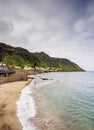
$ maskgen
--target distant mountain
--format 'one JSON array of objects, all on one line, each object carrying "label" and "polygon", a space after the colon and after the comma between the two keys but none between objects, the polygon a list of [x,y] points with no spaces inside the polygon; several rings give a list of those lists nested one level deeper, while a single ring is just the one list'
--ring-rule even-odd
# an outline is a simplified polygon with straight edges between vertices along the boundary
[{"label": "distant mountain", "polygon": [[4,43],[0,43],[0,62],[3,62],[8,64],[11,65],[19,66],[23,68],[26,65],[34,67],[36,66],[37,67],[52,68],[63,71],[83,71],[83,69],[76,64],[67,59],[63,58],[57,58],[51,57],[45,53],[43,52],[37,53],[39,52],[33,53],[32,53],[25,49],[20,47],[13,47]]}]

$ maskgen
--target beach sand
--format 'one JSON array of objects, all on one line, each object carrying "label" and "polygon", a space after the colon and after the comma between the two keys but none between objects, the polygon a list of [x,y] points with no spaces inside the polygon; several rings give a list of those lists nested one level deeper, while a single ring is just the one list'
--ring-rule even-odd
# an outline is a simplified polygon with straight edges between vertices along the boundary
[{"label": "beach sand", "polygon": [[25,87],[25,85],[29,83],[32,80],[27,80],[29,81],[21,81],[9,83],[4,84],[0,85],[0,130],[22,130],[22,128],[19,120],[16,114],[17,110],[16,109],[16,103],[19,98],[20,94],[21,94],[21,90]]},{"label": "beach sand", "polygon": [[[16,105],[17,99],[18,101],[22,90],[26,85],[30,83],[32,79],[31,79],[27,81],[23,81],[8,83],[0,85],[0,130],[22,130],[22,127],[18,117],[17,116],[17,110]],[[31,97],[32,96],[33,96],[35,100],[35,104],[37,107],[37,113],[35,117],[29,119],[30,122],[31,120],[31,124],[32,124],[37,128],[41,130],[69,130],[68,128],[70,127],[68,123],[68,125],[62,125],[67,123],[61,121],[52,111],[48,111],[48,107],[46,102],[44,104],[42,101],[43,96],[38,90],[37,92],[35,88],[32,91]]]}]

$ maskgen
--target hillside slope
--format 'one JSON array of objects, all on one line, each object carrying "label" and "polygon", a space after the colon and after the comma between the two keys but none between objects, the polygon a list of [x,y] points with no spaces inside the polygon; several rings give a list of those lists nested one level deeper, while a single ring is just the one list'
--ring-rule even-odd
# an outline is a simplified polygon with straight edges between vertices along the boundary
[{"label": "hillside slope", "polygon": [[62,71],[83,71],[83,69],[76,64],[67,59],[63,58],[57,58],[51,57],[45,53],[43,52],[37,53],[39,52],[33,53],[32,53],[25,49],[20,47],[13,47],[4,43],[0,43],[0,62],[3,62],[9,64],[7,65],[12,65],[19,66],[23,68],[26,65],[34,67],[36,66],[38,67],[42,67],[47,68],[47,67],[51,68],[60,69]]}]

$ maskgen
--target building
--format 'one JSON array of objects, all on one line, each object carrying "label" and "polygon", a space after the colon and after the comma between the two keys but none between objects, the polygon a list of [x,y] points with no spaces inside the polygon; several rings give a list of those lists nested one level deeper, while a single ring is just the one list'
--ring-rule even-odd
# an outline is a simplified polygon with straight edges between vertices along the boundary
[{"label": "building", "polygon": [[6,64],[0,63],[0,70],[8,70],[8,68]]},{"label": "building", "polygon": [[10,71],[6,64],[0,63],[0,77],[5,77],[11,74],[15,73],[15,71]]}]

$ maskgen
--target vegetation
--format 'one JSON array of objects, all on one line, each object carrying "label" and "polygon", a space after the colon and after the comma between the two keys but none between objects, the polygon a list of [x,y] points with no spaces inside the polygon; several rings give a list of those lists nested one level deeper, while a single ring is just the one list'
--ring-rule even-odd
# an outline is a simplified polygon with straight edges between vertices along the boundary
[{"label": "vegetation", "polygon": [[76,64],[67,59],[61,58],[55,58],[51,57],[43,52],[37,53],[32,53],[27,50],[23,48],[17,47],[13,47],[9,45],[2,43],[0,43],[0,62],[3,62],[9,65],[16,66],[18,66],[22,68],[26,65],[32,67],[40,67],[49,68],[47,67],[52,68],[59,69],[63,71],[83,71],[83,69],[81,68]]}]

